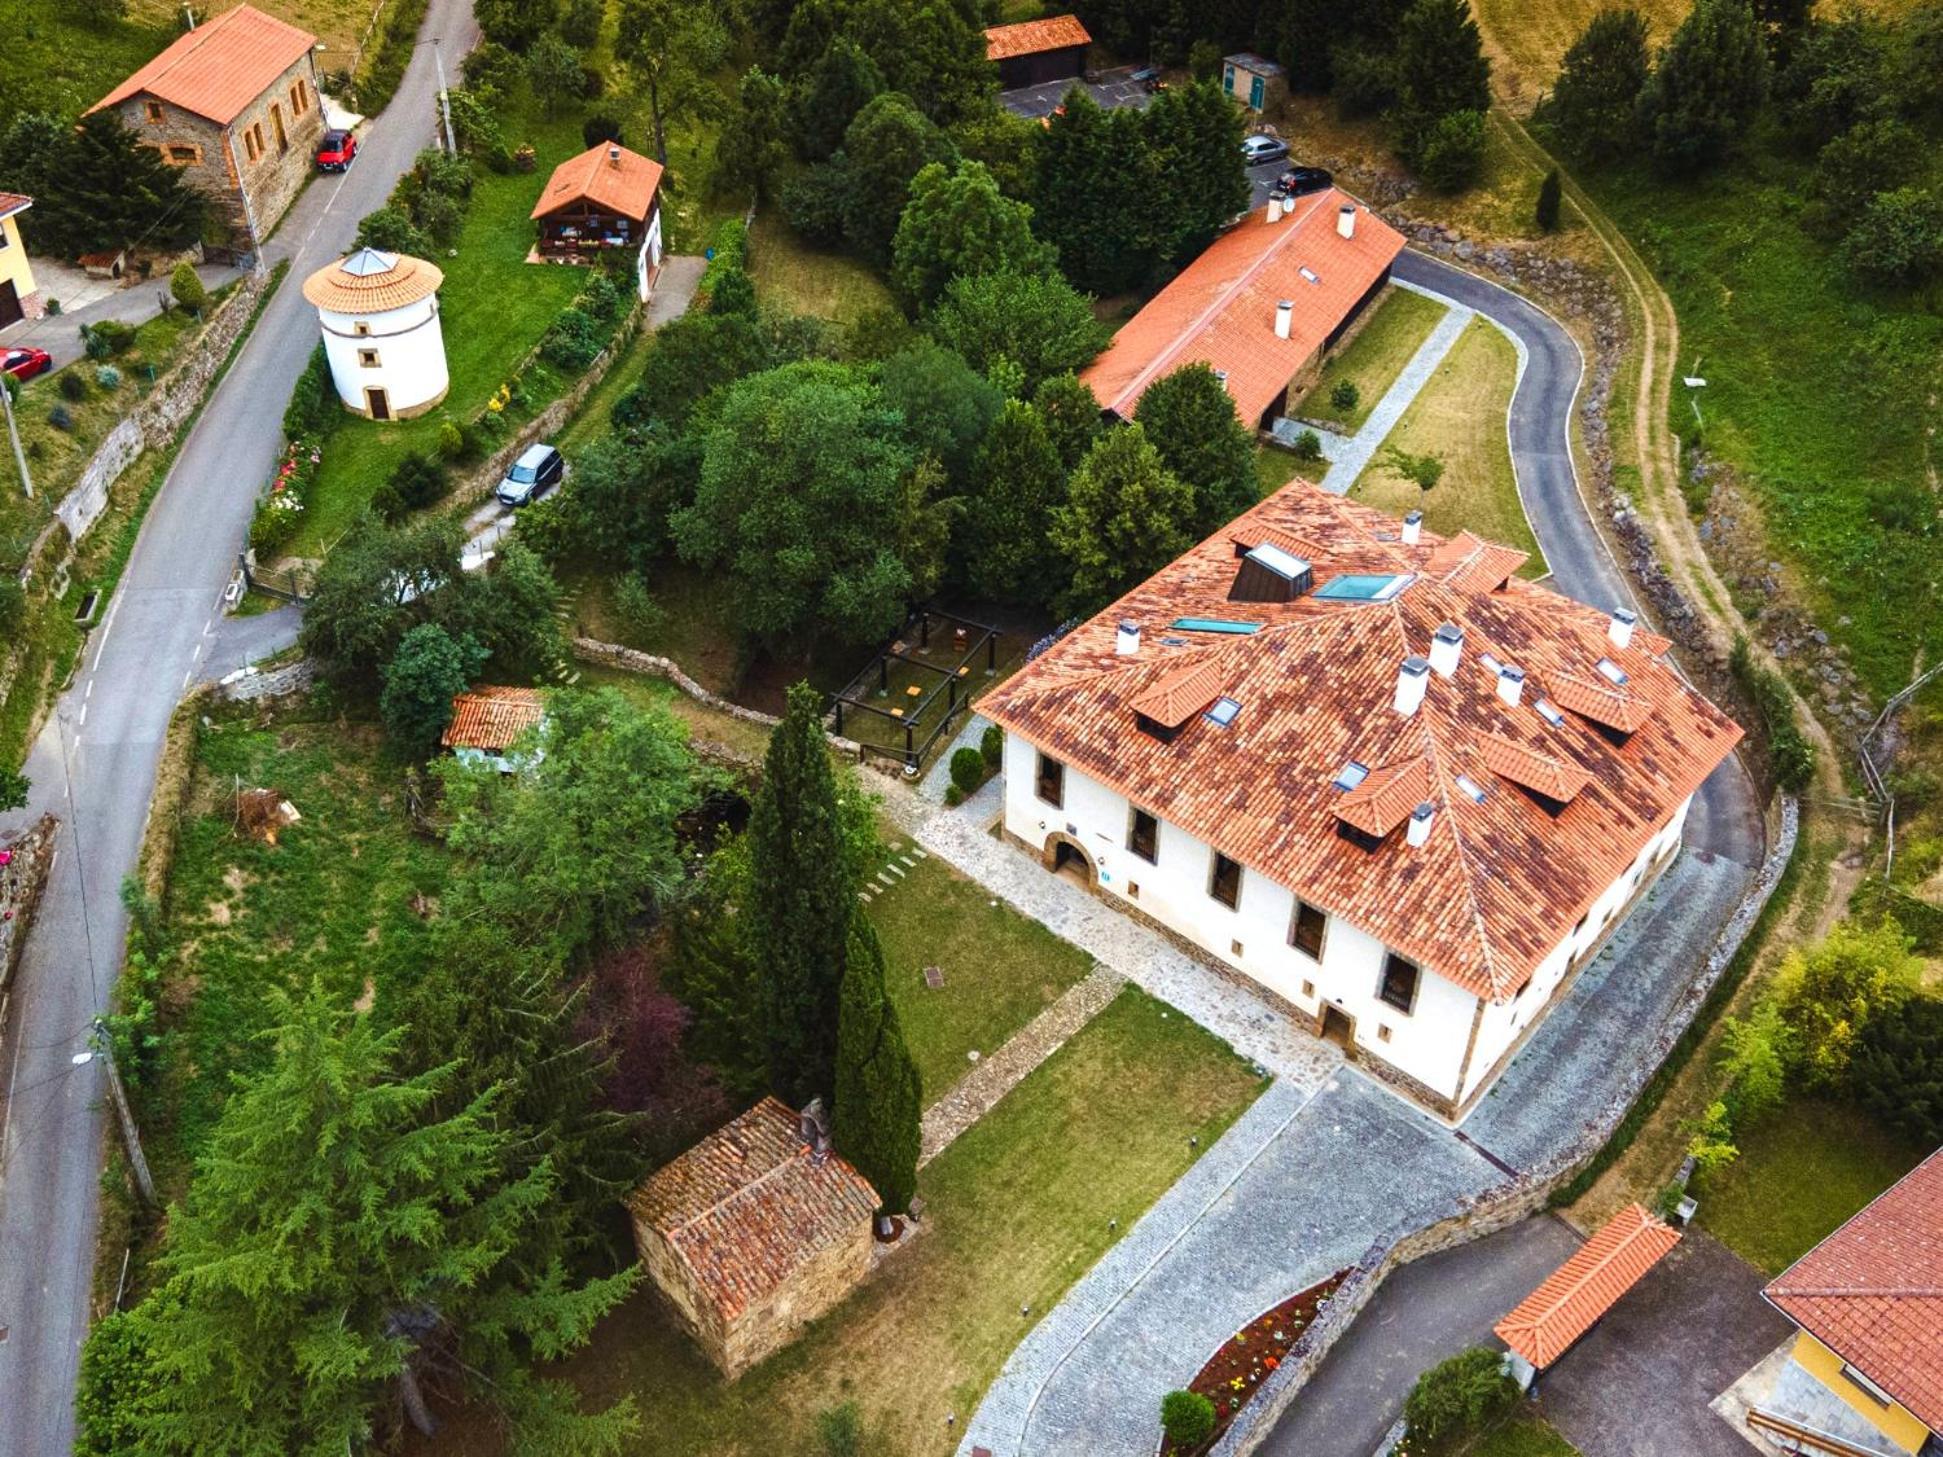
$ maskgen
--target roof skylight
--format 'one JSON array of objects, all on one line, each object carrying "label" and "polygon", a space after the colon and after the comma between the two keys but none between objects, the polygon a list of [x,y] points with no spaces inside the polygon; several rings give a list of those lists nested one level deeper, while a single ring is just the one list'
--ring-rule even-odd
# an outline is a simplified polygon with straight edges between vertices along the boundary
[{"label": "roof skylight", "polygon": [[1598,672],[1609,681],[1618,686],[1622,686],[1628,682],[1628,675],[1619,665],[1609,658],[1601,658],[1596,665]]},{"label": "roof skylight", "polygon": [[1345,573],[1332,578],[1313,594],[1318,598],[1341,601],[1387,602],[1397,596],[1413,579],[1413,574],[1377,574]]},{"label": "roof skylight", "polygon": [[1234,635],[1250,635],[1260,630],[1263,624],[1259,623],[1215,618],[1183,617],[1175,620],[1169,625],[1175,630]]},{"label": "roof skylight", "polygon": [[1313,285],[1319,285],[1321,281],[1319,275],[1312,269],[1305,265],[1299,268],[1299,273],[1302,278]]},{"label": "roof skylight", "polygon": [[1241,702],[1231,697],[1223,696],[1218,698],[1208,711],[1206,717],[1218,726],[1227,727],[1233,723],[1241,710]]},{"label": "roof skylight", "polygon": [[1478,653],[1478,661],[1494,679],[1501,674],[1503,665],[1494,655],[1486,651]]},{"label": "roof skylight", "polygon": [[1458,774],[1455,779],[1456,786],[1469,798],[1475,803],[1483,803],[1486,797],[1486,790],[1481,784],[1464,774]]},{"label": "roof skylight", "polygon": [[1311,563],[1271,543],[1263,542],[1247,552],[1247,559],[1254,561],[1285,579],[1292,581],[1311,570]]},{"label": "roof skylight", "polygon": [[1352,760],[1346,762],[1332,781],[1333,787],[1340,791],[1346,792],[1355,788],[1362,783],[1369,773],[1368,767],[1356,761]]},{"label": "roof skylight", "polygon": [[1548,699],[1541,697],[1535,701],[1534,708],[1544,720],[1554,728],[1562,727],[1565,721],[1563,713]]}]

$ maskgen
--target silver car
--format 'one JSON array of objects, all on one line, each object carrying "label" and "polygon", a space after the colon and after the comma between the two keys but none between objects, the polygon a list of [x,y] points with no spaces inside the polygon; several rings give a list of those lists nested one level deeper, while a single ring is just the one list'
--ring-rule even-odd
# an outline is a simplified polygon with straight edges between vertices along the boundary
[{"label": "silver car", "polygon": [[528,504],[549,490],[563,478],[564,461],[558,450],[548,444],[536,443],[523,452],[497,487],[496,497],[506,507],[518,507]]}]

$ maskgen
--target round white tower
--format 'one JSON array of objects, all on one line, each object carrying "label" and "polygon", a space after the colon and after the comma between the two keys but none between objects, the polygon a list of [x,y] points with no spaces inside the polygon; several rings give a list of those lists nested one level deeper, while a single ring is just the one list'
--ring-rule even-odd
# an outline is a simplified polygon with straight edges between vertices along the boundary
[{"label": "round white tower", "polygon": [[377,420],[406,418],[429,411],[445,397],[449,382],[436,294],[444,278],[439,267],[418,258],[363,248],[309,276],[303,287],[304,297],[318,309],[327,359],[336,389],[347,410]]}]

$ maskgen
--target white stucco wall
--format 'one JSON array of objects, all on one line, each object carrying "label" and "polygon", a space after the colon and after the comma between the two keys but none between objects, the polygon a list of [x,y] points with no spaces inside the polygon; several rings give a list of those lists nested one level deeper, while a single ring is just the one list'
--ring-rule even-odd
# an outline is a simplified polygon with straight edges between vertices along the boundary
[{"label": "white stucco wall", "polygon": [[[436,294],[402,308],[365,315],[347,315],[328,310],[318,311],[327,357],[336,389],[348,409],[368,414],[367,389],[384,389],[392,416],[403,416],[433,404],[445,395],[449,382]],[[376,351],[378,363],[370,367],[361,362],[362,351]]]},{"label": "white stucco wall", "polygon": [[[1038,749],[1016,734],[1007,734],[1005,751],[1005,827],[1041,853],[1049,837],[1063,833],[1081,845],[1094,864],[1102,894],[1138,905],[1140,910],[1256,980],[1310,1016],[1326,1001],[1352,1019],[1358,1053],[1380,1059],[1445,1098],[1462,1099],[1475,1090],[1501,1054],[1544,1009],[1575,954],[1598,939],[1654,859],[1678,843],[1685,805],[1596,905],[1583,927],[1561,942],[1516,1003],[1479,1010],[1480,998],[1422,967],[1416,1000],[1406,1013],[1378,997],[1386,949],[1380,941],[1338,917],[1329,916],[1319,963],[1290,944],[1296,897],[1266,876],[1244,869],[1238,905],[1232,910],[1208,894],[1214,864],[1212,847],[1163,820],[1158,826],[1156,863],[1149,863],[1127,848],[1133,809],[1124,797],[1066,765],[1062,807],[1056,808],[1037,798]],[[1465,1067],[1474,1022],[1479,1025],[1479,1044]]]}]

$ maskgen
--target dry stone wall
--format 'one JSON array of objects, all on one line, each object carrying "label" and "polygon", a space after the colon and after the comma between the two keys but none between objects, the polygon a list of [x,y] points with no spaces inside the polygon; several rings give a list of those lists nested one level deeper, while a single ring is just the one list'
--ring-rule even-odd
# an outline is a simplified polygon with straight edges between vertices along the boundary
[{"label": "dry stone wall", "polygon": [[0,993],[8,988],[53,859],[58,821],[49,813],[12,841],[0,842],[0,903]]}]

